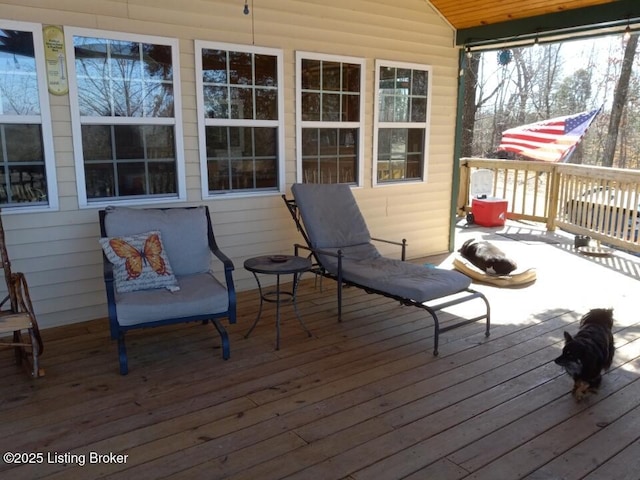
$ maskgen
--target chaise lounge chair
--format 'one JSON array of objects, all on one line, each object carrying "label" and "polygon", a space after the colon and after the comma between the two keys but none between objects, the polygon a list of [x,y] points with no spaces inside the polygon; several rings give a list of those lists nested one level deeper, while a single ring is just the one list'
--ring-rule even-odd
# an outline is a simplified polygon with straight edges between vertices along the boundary
[{"label": "chaise lounge chair", "polygon": [[[434,319],[434,355],[438,355],[439,333],[484,319],[486,323],[485,335],[489,337],[490,321],[490,307],[485,295],[469,288],[471,280],[460,272],[439,268],[430,268],[405,261],[406,241],[394,242],[372,238],[348,184],[296,184],[292,186],[293,199],[283,198],[298,228],[305,240],[306,245],[296,244],[295,248],[308,251],[314,260],[313,272],[337,281],[338,318],[341,322],[342,284],[361,288],[368,292],[392,298],[405,305],[413,305],[426,310]],[[440,327],[438,313],[442,309],[475,299],[482,299],[486,307],[481,315],[459,321],[452,325]],[[371,240],[397,244],[402,247],[401,259],[393,259],[381,255]]]}]

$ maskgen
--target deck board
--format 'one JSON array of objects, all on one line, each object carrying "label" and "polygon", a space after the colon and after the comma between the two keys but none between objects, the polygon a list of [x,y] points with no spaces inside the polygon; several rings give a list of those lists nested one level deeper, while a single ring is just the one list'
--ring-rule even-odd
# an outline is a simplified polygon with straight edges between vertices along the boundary
[{"label": "deck board", "polygon": [[[433,325],[427,312],[352,288],[344,288],[344,322],[336,322],[335,285],[325,279],[322,292],[311,276],[304,279],[298,293],[298,308],[313,337],[306,336],[289,307],[282,308],[281,350],[275,351],[274,307],[266,304],[261,321],[248,339],[243,337],[258,311],[257,290],[238,293],[238,324],[229,326],[232,359],[222,361],[218,335],[210,325],[189,324],[132,332],[128,337],[130,375],[119,376],[115,344],[109,338],[107,320],[95,320],[43,331],[46,348],[42,361],[47,376],[33,381],[14,365],[11,350],[0,349],[0,424],[2,452],[119,453],[128,455],[126,464],[80,464],[0,465],[2,479],[184,478],[231,479],[445,479],[636,479],[640,466],[640,319],[636,315],[638,258],[622,254],[609,261],[587,259],[570,250],[570,242],[519,242],[485,228],[460,231],[459,242],[473,235],[491,239],[527,261],[537,260],[538,280],[527,288],[507,289],[478,285],[492,305],[492,335],[486,339],[482,322],[441,333],[439,357],[433,357]],[[591,307],[614,307],[617,354],[599,393],[577,404],[570,396],[571,381],[552,361],[562,348],[563,330],[576,331],[579,317]],[[481,307],[470,305],[448,309],[441,318],[445,325]],[[517,231],[532,239],[526,226]],[[441,265],[448,266],[452,256],[445,256]]]}]

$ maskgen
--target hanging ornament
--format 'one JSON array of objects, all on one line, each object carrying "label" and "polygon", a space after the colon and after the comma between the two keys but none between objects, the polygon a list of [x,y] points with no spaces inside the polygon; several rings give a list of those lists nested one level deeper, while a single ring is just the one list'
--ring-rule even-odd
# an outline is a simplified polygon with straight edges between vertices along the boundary
[{"label": "hanging ornament", "polygon": [[512,50],[508,49],[503,49],[499,51],[498,52],[497,57],[498,63],[499,65],[504,66],[508,65],[512,60],[513,56]]},{"label": "hanging ornament", "polygon": [[243,11],[244,15],[248,15],[250,12],[248,4],[248,0],[245,0],[244,8]]}]

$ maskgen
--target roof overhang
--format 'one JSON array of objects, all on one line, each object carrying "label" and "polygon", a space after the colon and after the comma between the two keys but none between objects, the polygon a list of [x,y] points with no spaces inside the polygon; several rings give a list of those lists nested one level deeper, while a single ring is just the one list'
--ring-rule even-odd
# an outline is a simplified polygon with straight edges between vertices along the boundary
[{"label": "roof overhang", "polygon": [[503,43],[530,42],[535,39],[562,35],[567,36],[577,36],[581,33],[592,32],[597,29],[608,29],[612,31],[619,31],[624,29],[629,25],[635,30],[639,28],[640,16],[640,0],[618,0],[611,3],[563,11],[487,25],[460,29],[456,31],[456,45],[469,47]]}]

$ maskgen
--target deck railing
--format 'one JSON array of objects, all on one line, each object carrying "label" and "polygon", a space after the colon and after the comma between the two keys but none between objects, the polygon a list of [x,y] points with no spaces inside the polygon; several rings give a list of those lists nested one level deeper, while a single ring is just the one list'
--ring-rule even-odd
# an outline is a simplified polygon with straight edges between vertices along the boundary
[{"label": "deck railing", "polygon": [[[470,211],[471,196],[481,193],[508,200],[507,218],[529,220],[545,223],[548,230],[552,231],[559,227],[571,233],[590,236],[596,240],[635,252],[640,252],[639,232],[640,228],[640,171],[579,165],[545,163],[541,162],[471,158],[462,158],[461,163],[461,177],[457,214],[464,215]],[[489,192],[473,191],[475,171],[486,170],[492,172],[492,181]]]}]

